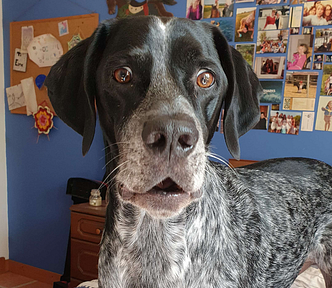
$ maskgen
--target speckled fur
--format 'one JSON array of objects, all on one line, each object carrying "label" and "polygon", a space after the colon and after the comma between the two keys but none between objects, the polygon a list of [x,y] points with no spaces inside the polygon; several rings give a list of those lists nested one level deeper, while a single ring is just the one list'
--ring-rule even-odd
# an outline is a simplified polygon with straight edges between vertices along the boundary
[{"label": "speckled fur", "polygon": [[[236,176],[231,169],[209,162],[206,171],[204,183],[203,195],[200,200],[191,204],[181,213],[169,219],[158,220],[151,217],[145,212],[131,205],[121,204],[117,210],[114,231],[108,231],[103,240],[100,261],[100,287],[226,287],[239,287],[286,288],[291,286],[298,274],[305,260],[310,256],[329,275],[332,271],[331,243],[332,229],[332,192],[331,167],[321,162],[309,159],[290,158],[265,161],[250,167],[237,169]],[[276,171],[284,166],[288,167],[286,171]]]},{"label": "speckled fur", "polygon": [[[259,96],[261,89],[257,78],[238,52],[228,46],[227,42],[218,29],[205,23],[173,18],[140,17],[107,21],[101,24],[96,33],[69,51],[52,69],[46,81],[49,95],[56,112],[66,123],[83,136],[83,152],[86,153],[93,139],[96,112],[94,108],[96,103],[106,145],[107,175],[111,190],[99,258],[99,288],[287,288],[291,286],[306,259],[316,262],[332,286],[332,167],[316,160],[296,158],[270,160],[234,170],[208,160],[208,146],[218,121],[221,105],[225,106],[224,133],[227,146],[232,154],[239,158],[238,138],[253,127],[259,118]],[[152,155],[142,141],[142,131],[146,122],[152,119],[169,119],[188,119],[198,130],[197,142],[187,157]],[[167,177],[196,197],[166,213],[152,204],[127,202],[120,193],[123,186],[141,195]],[[214,72],[215,82],[209,89],[200,89],[196,82],[198,70],[207,68]],[[133,72],[132,81],[125,85],[116,82],[112,74],[118,67],[130,67]]]}]

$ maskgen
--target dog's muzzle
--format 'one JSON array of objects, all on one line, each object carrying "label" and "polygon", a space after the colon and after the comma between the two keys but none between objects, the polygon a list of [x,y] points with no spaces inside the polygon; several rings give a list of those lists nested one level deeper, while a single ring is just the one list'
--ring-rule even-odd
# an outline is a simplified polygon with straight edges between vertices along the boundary
[{"label": "dog's muzzle", "polygon": [[143,124],[141,140],[150,162],[157,163],[160,170],[156,169],[155,173],[152,177],[150,185],[146,191],[132,191],[125,186],[122,182],[119,186],[119,191],[123,200],[130,202],[149,211],[152,214],[156,213],[158,217],[167,217],[172,215],[191,203],[195,199],[201,196],[201,191],[192,191],[187,182],[188,177],[188,173],[191,169],[188,158],[194,151],[199,138],[199,133],[192,118],[184,114],[180,114],[173,116],[162,116],[149,119]]}]

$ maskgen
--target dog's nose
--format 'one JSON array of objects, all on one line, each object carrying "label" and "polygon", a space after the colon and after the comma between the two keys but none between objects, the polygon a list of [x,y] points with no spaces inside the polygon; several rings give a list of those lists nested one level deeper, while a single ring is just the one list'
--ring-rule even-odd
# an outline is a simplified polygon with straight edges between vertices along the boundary
[{"label": "dog's nose", "polygon": [[157,156],[165,156],[171,158],[172,156],[183,157],[187,157],[193,150],[198,140],[198,131],[193,120],[187,116],[178,115],[175,117],[162,116],[145,122],[142,133],[142,138],[144,143],[148,150],[152,152]]}]

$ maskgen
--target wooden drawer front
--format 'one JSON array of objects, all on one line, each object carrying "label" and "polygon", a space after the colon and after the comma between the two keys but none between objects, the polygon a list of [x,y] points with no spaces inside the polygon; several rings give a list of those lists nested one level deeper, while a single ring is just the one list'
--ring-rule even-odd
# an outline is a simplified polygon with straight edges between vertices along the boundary
[{"label": "wooden drawer front", "polygon": [[95,243],[100,243],[101,238],[104,227],[105,218],[96,216],[72,212],[71,215],[71,237],[78,239],[89,241]]},{"label": "wooden drawer front", "polygon": [[98,277],[98,263],[99,245],[97,244],[82,241],[75,239],[71,239],[71,277],[85,281],[99,278]]}]

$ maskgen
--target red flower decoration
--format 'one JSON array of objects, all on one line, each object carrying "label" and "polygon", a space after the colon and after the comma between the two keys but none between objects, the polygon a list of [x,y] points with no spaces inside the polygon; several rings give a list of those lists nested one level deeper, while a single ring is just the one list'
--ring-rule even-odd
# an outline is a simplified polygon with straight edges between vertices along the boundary
[{"label": "red flower decoration", "polygon": [[40,134],[44,133],[45,134],[49,134],[51,128],[52,130],[53,126],[53,120],[52,120],[54,115],[53,114],[47,106],[43,107],[42,106],[38,106],[38,111],[35,113],[33,115],[35,119],[35,123],[34,127],[38,129],[38,133]]}]

